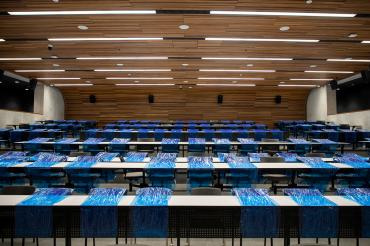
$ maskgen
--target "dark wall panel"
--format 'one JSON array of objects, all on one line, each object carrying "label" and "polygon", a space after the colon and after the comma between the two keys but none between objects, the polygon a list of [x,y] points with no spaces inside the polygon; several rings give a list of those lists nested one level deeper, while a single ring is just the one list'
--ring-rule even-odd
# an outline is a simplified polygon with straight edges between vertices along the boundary
[{"label": "dark wall panel", "polygon": [[29,90],[27,91],[23,88],[12,88],[0,87],[0,109],[13,110],[17,111],[21,111],[33,113],[34,109],[34,94],[33,90]]}]

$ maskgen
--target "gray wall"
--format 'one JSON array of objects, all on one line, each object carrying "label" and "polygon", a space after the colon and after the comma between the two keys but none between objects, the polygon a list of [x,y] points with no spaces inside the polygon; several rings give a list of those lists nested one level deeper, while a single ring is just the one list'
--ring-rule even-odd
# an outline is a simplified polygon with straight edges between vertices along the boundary
[{"label": "gray wall", "polygon": [[334,122],[338,124],[348,124],[352,125],[361,126],[365,129],[370,129],[370,110],[359,111],[355,112],[337,114],[336,105],[336,95],[335,91],[331,90],[329,86],[324,86],[324,87],[313,89],[310,93],[307,102],[307,120],[322,120],[327,121]]},{"label": "gray wall", "polygon": [[56,88],[40,84],[35,88],[34,109],[34,113],[21,112],[17,111],[1,110],[0,108],[0,127],[5,127],[9,124],[30,123],[40,120],[59,120],[64,119],[64,100],[61,92]]}]

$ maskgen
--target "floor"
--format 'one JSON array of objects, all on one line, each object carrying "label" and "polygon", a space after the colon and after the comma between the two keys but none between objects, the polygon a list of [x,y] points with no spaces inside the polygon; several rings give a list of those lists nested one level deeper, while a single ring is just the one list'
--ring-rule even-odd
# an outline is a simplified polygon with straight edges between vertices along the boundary
[{"label": "floor", "polygon": [[[126,245],[138,246],[167,246],[165,239],[137,239],[136,244],[130,242]],[[190,239],[190,246],[222,246],[222,239]],[[318,244],[315,243],[315,239],[302,239],[300,245],[305,246],[323,245],[327,245],[328,241],[327,239],[320,239]],[[248,246],[263,246],[263,239],[243,239],[243,245]],[[115,246],[115,239],[96,239],[96,246]],[[356,239],[340,239],[340,246],[356,246]],[[52,246],[53,244],[52,239],[39,239],[39,246]],[[84,246],[84,239],[74,239],[72,242],[72,246]],[[283,239],[273,239],[273,246],[283,246]],[[370,246],[370,239],[360,239],[360,246]],[[33,246],[34,244],[31,239],[27,239],[25,245]],[[61,239],[57,239],[57,246],[61,246],[64,245],[64,241]],[[10,244],[9,240],[6,239],[4,243],[0,243],[1,246],[9,246]],[[14,246],[21,246],[21,240],[15,240]],[[292,238],[291,244],[292,246],[297,244],[297,240]],[[225,246],[231,246],[231,240],[226,240]],[[118,246],[125,245],[123,239],[120,239]],[[184,238],[181,242],[181,245],[187,246],[186,240]],[[332,245],[337,245],[336,239],[332,239]],[[88,246],[93,245],[91,238],[88,242]],[[239,241],[235,240],[235,245],[239,245]],[[168,246],[172,246],[169,239]],[[270,246],[269,239],[267,245]],[[177,245],[176,244],[175,240],[173,245]]]}]

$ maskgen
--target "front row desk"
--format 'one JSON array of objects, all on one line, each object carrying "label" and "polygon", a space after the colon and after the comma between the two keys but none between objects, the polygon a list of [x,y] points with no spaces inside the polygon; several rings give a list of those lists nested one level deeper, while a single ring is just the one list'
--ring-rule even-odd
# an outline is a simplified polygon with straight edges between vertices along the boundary
[{"label": "front row desk", "polygon": [[357,238],[357,245],[361,244],[359,238],[370,238],[370,189],[340,189],[334,196],[323,196],[317,189],[284,189],[284,196],[269,196],[267,190],[245,188],[232,190],[232,195],[210,196],[173,195],[172,191],[166,188],[152,187],[139,189],[136,195],[128,195],[124,188],[102,188],[92,189],[88,195],[72,195],[72,190],[67,188],[39,189],[32,195],[28,196],[16,195],[0,195],[0,236],[4,238],[11,238],[12,245],[15,238],[65,238],[65,245],[72,246],[72,238],[125,238],[127,243],[127,238],[175,238],[179,246],[182,238],[230,238],[234,246],[234,238],[238,238],[241,246],[244,238],[284,238],[284,245],[289,246],[291,238]]}]

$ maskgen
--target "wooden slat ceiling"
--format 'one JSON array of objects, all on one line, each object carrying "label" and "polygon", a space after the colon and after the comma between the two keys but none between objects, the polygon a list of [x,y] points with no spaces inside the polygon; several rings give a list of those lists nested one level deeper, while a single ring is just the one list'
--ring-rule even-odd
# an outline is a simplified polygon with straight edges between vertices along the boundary
[{"label": "wooden slat ceiling", "polygon": [[[349,74],[305,73],[304,70],[337,71],[351,71],[358,72],[368,68],[369,63],[343,62],[327,62],[328,58],[370,59],[370,44],[363,44],[359,41],[370,40],[370,1],[358,0],[338,0],[334,1],[314,0],[312,4],[306,4],[304,0],[279,1],[253,0],[230,1],[226,0],[209,1],[191,0],[162,1],[158,0],[144,1],[137,0],[127,1],[92,1],[60,0],[58,4],[52,1],[33,0],[21,1],[1,0],[0,5],[0,12],[17,11],[106,10],[213,10],[256,11],[316,12],[323,13],[353,13],[362,15],[354,18],[285,17],[279,16],[233,16],[202,14],[165,13],[149,15],[83,15],[51,16],[20,16],[0,15],[0,38],[7,40],[0,43],[0,57],[42,57],[42,61],[0,61],[0,69],[11,71],[29,69],[64,69],[68,71],[59,73],[37,72],[22,73],[22,75],[33,78],[46,77],[76,77],[82,80],[43,81],[47,83],[82,83],[89,81],[97,85],[111,85],[115,83],[134,83],[135,79],[129,80],[106,80],[105,77],[170,77],[174,80],[158,81],[142,80],[138,83],[160,83],[167,82],[180,84],[213,83],[231,83],[232,80],[198,80],[199,77],[264,78],[264,80],[235,80],[239,83],[254,83],[258,85],[277,85],[282,81],[293,84],[311,84],[324,85],[326,81],[289,81],[294,78],[319,79],[343,79]],[[163,37],[167,39],[158,41],[72,42],[49,42],[47,38],[82,38],[118,37]],[[318,43],[210,41],[202,40],[207,37],[242,38],[316,39],[322,40]],[[75,57],[93,57],[95,56],[167,56],[169,60],[76,60]],[[199,57],[262,57],[295,58],[291,61],[247,61],[203,60]],[[200,72],[199,69],[239,69],[276,70],[275,73]],[[154,69],[164,68],[173,70],[168,72],[95,72],[94,69]],[[182,23],[191,26],[188,30],[178,29]],[[77,25],[86,25],[90,29],[83,31],[78,29]],[[283,26],[289,26],[291,30],[284,32],[278,30]],[[347,36],[352,33],[356,33],[358,37],[352,38]],[[48,50],[48,43],[54,46],[52,50]],[[120,68],[115,64],[124,64]],[[59,57],[54,60],[51,56]],[[185,63],[190,65],[181,66]]]}]

